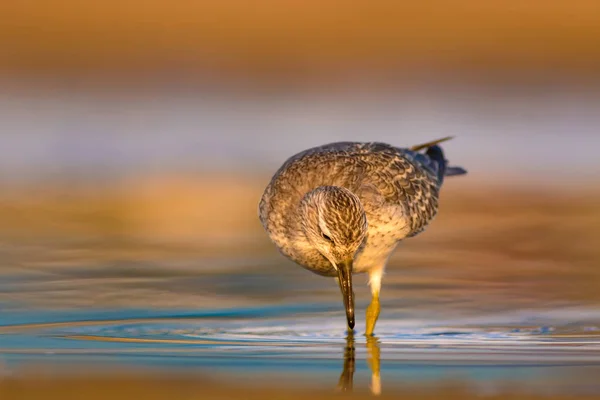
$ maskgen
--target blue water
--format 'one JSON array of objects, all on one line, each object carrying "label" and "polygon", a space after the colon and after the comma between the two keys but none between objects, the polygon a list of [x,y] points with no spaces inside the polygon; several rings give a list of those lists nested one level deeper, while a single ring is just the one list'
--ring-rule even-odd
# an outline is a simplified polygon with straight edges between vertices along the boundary
[{"label": "blue water", "polygon": [[[325,305],[278,305],[280,306],[197,311],[189,310],[89,310],[62,312],[37,311],[5,312],[0,315],[0,362],[4,374],[11,374],[29,365],[50,364],[56,370],[73,371],[84,365],[108,368],[112,365],[166,369],[195,369],[218,376],[234,376],[251,381],[255,377],[283,378],[291,381],[325,387],[336,385],[350,357],[347,347],[351,348],[351,358],[355,360],[354,385],[368,385],[375,373],[367,361],[380,361],[381,387],[438,383],[450,379],[460,380],[483,392],[493,391],[509,384],[539,392],[600,392],[600,325],[593,323],[596,312],[587,312],[588,320],[575,322],[551,313],[539,318],[528,315],[441,321],[385,319],[378,324],[377,337],[368,341],[358,332],[348,339],[338,314]],[[531,325],[532,320],[548,324]]]}]

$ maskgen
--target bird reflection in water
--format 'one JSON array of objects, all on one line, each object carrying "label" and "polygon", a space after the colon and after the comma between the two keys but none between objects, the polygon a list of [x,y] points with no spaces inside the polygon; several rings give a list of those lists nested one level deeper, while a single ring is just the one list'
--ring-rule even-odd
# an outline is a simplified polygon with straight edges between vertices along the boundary
[{"label": "bird reflection in water", "polygon": [[[355,370],[355,342],[354,335],[351,330],[346,338],[346,345],[344,349],[344,363],[342,372],[337,386],[338,390],[351,392],[353,389],[353,381]],[[367,362],[371,371],[371,382],[370,389],[372,394],[377,395],[381,394],[380,361],[380,345],[379,341],[376,337],[370,336],[366,338],[367,358]]]}]

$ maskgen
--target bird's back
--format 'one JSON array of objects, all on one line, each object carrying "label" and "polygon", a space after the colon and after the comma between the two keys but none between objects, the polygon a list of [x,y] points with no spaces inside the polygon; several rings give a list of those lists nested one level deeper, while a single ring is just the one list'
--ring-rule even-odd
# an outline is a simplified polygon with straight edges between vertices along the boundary
[{"label": "bird's back", "polygon": [[333,185],[347,188],[359,197],[365,208],[369,222],[373,221],[378,210],[393,209],[400,209],[405,229],[402,236],[414,236],[423,230],[437,212],[439,191],[443,179],[444,157],[438,158],[407,149],[394,147],[383,143],[337,142],[306,150],[289,158],[274,175],[262,196],[259,207],[260,220],[272,239],[284,254],[295,260],[294,249],[289,247],[294,238],[302,236],[299,219],[296,215],[299,203],[306,193],[320,186]]}]

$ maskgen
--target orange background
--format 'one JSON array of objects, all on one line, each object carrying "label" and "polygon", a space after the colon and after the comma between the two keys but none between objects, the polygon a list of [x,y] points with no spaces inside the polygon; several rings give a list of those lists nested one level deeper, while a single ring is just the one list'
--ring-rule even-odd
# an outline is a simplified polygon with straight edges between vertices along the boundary
[{"label": "orange background", "polygon": [[145,73],[172,71],[193,77],[200,71],[217,72],[219,76],[274,77],[283,76],[287,79],[308,76],[337,76],[343,71],[387,73],[393,76],[425,68],[513,73],[539,70],[565,72],[577,76],[595,76],[600,66],[600,3],[596,1],[473,1],[360,1],[266,0],[250,2],[237,0],[205,1],[110,0],[101,2],[73,0],[5,0],[0,3],[0,73],[17,75],[67,73],[93,77],[124,76],[134,79],[143,78]]}]

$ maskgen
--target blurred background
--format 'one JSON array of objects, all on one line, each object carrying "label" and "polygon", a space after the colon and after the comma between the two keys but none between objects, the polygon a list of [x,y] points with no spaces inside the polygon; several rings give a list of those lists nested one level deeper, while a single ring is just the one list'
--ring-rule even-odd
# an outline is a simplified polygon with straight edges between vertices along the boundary
[{"label": "blurred background", "polygon": [[[336,286],[294,266],[277,253],[258,222],[256,205],[272,174],[286,158],[306,148],[340,140],[381,141],[403,147],[447,136],[456,136],[444,146],[448,160],[469,170],[466,176],[446,180],[439,216],[425,233],[403,244],[394,255],[384,284],[383,309],[419,312],[419,316],[490,314],[534,309],[597,308],[600,301],[600,156],[600,6],[596,0],[498,1],[273,1],[109,0],[101,2],[69,0],[4,0],[0,4],[0,298],[1,310],[117,308],[139,307],[200,309],[322,301],[338,304]],[[367,304],[367,288],[359,287],[356,294]],[[565,314],[580,317],[577,310]]]}]

